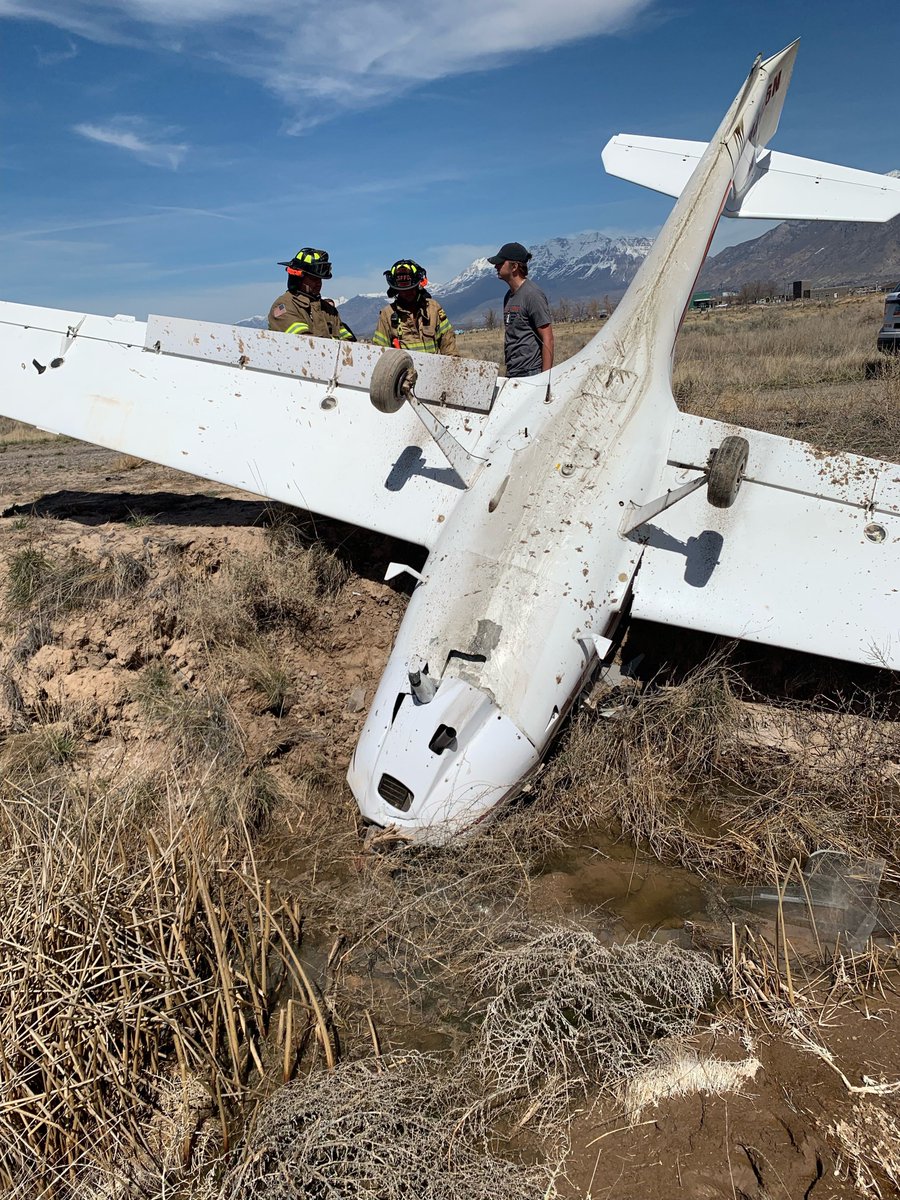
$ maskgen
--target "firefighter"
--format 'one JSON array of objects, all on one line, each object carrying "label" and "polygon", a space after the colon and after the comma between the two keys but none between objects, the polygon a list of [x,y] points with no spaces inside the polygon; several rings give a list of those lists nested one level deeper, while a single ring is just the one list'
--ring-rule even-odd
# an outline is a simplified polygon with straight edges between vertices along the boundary
[{"label": "firefighter", "polygon": [[322,281],[332,277],[332,266],[326,251],[304,247],[289,261],[277,264],[286,267],[288,279],[288,290],[274,301],[268,315],[268,330],[341,340],[356,341],[355,335],[341,320],[338,310],[332,301],[321,297]]},{"label": "firefighter", "polygon": [[426,289],[428,282],[425,269],[412,259],[397,260],[384,274],[388,284],[387,293],[393,301],[381,310],[373,339],[377,346],[391,346],[408,350],[449,355],[457,355],[455,334],[444,310]]}]

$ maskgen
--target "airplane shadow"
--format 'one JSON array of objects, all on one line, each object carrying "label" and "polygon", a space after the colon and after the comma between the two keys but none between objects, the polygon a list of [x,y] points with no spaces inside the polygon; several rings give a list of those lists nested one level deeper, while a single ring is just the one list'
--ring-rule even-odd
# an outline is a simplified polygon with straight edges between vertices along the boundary
[{"label": "airplane shadow", "polygon": [[845,662],[835,659],[631,617],[626,627],[620,650],[621,661],[630,665],[626,674],[652,687],[681,684],[704,664],[716,659],[729,668],[731,689],[742,698],[777,703],[789,700],[827,711],[844,710],[871,717],[874,696],[878,698],[879,717],[900,720],[900,697],[894,684],[894,673],[877,667]]},{"label": "airplane shadow", "polygon": [[705,530],[697,536],[688,538],[684,543],[656,526],[647,523],[628,535],[630,540],[658,549],[683,555],[685,559],[684,582],[692,587],[701,588],[708,584],[719,562],[724,542],[722,535],[716,531]]},{"label": "airplane shadow", "polygon": [[[0,512],[0,517],[33,516],[72,521],[85,526],[147,524],[148,531],[196,527],[220,529],[291,525],[298,541],[304,543],[319,542],[337,554],[351,570],[362,577],[381,582],[388,562],[401,561],[419,570],[424,565],[426,553],[423,548],[394,537],[361,529],[353,525],[289,506],[267,501],[162,491],[150,492],[119,492],[63,490],[46,494],[31,503],[14,505]],[[390,584],[393,590],[404,592],[412,590],[404,575]]]},{"label": "airplane shadow", "polygon": [[387,491],[398,492],[415,476],[426,478],[460,490],[465,490],[465,484],[452,467],[437,468],[426,466],[421,448],[417,446],[408,446],[402,452],[394,464],[385,481]]},{"label": "airplane shadow", "polygon": [[116,492],[75,490],[68,489],[46,494],[28,504],[17,504],[3,510],[0,516],[9,517],[28,515],[69,520],[88,526],[142,520],[168,526],[221,526],[244,527],[263,523],[266,510],[271,507],[267,502],[213,497],[201,493],[191,494],[164,491],[150,492]]}]

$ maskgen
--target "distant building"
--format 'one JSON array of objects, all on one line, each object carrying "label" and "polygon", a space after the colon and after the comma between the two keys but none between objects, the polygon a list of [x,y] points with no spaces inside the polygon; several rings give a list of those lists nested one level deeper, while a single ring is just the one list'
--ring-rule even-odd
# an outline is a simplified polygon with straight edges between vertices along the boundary
[{"label": "distant building", "polygon": [[784,299],[793,300],[833,301],[851,295],[863,295],[875,292],[892,290],[890,286],[884,286],[880,284],[836,284],[817,286],[812,284],[808,281],[796,280],[788,287]]}]

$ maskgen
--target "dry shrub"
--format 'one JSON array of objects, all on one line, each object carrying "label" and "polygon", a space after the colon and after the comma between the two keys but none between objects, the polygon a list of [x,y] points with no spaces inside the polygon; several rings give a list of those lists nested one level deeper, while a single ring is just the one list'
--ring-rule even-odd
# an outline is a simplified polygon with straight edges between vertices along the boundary
[{"label": "dry shrub", "polygon": [[143,466],[147,465],[147,461],[139,457],[125,453],[117,455],[111,460],[106,469],[113,473],[121,473],[133,471]]},{"label": "dry shrub", "polygon": [[512,1103],[538,1115],[542,1126],[549,1129],[565,1118],[572,1096],[595,1086],[616,1092],[633,1073],[653,1061],[657,1041],[688,1036],[722,984],[719,970],[707,956],[669,943],[637,942],[604,947],[593,933],[574,927],[549,926],[521,931],[516,942],[485,956],[473,971],[477,988],[489,997],[477,1042],[469,1059],[491,1103]]},{"label": "dry shrub", "polygon": [[146,666],[135,681],[131,693],[151,720],[158,722],[165,734],[173,766],[186,767],[201,761],[205,768],[213,759],[224,769],[236,769],[240,758],[241,748],[239,735],[226,698],[220,691],[202,686],[196,689],[180,678],[163,663],[158,661]]},{"label": "dry shrub", "polygon": [[133,685],[132,696],[156,725],[166,747],[166,771],[179,786],[202,795],[202,816],[220,830],[261,829],[284,796],[284,786],[263,766],[247,764],[240,731],[226,696],[214,687],[195,687],[180,679],[163,663],[158,661],[145,666]]},{"label": "dry shrub", "polygon": [[[246,1103],[271,1058],[289,1079],[314,1036],[331,1063],[334,1053],[325,1016],[297,955],[300,922],[294,905],[275,901],[256,875],[252,857],[235,864],[216,840],[204,838],[195,806],[180,822],[170,810],[168,835],[147,833],[142,855],[133,850],[143,807],[138,796],[122,792],[89,797],[70,790],[33,795],[11,790],[0,801],[0,940],[11,950],[0,961],[0,1182],[24,1195],[52,1193],[64,1197],[94,1171],[125,1186],[159,1171],[160,1152],[153,1114],[164,1079],[203,1079],[209,1108],[227,1141],[230,1122]],[[290,996],[295,1019],[276,1034],[272,1018]],[[191,1139],[185,1135],[178,1151],[183,1169],[190,1167]]]},{"label": "dry shrub", "polygon": [[226,560],[216,575],[204,579],[184,582],[178,598],[179,616],[184,622],[190,635],[213,647],[251,646],[258,643],[261,632],[289,625],[297,634],[313,630],[319,622],[324,606],[335,598],[348,576],[347,569],[333,553],[317,542],[308,548],[295,544],[269,545],[251,556],[233,557]]},{"label": "dry shrub", "polygon": [[[522,916],[527,902],[529,865],[526,847],[516,844],[508,828],[498,827],[476,837],[436,850],[405,848],[396,853],[370,853],[359,859],[358,846],[350,847],[353,856],[341,872],[327,847],[323,856],[329,868],[310,884],[310,912],[334,929],[343,942],[342,964],[358,970],[376,960],[404,983],[408,1000],[428,1001],[429,995],[442,994],[446,1002],[455,991],[468,986],[460,970],[497,941],[509,924]],[[307,856],[311,869],[320,860]]]},{"label": "dry shrub", "polygon": [[273,814],[286,798],[286,787],[269,769],[258,767],[238,772],[223,770],[207,775],[203,789],[204,813],[216,828],[235,831],[247,830],[258,832],[266,826]]},{"label": "dry shrub", "polygon": [[229,674],[243,676],[265,700],[267,710],[278,716],[283,715],[293,690],[293,678],[287,666],[284,654],[269,644],[261,637],[248,640],[247,644],[236,648],[228,657]]},{"label": "dry shrub", "polygon": [[50,622],[44,614],[38,613],[32,618],[20,623],[18,629],[18,635],[10,651],[12,662],[21,663],[25,662],[43,646],[51,643],[53,638],[52,630]]},{"label": "dry shrub", "polygon": [[477,1148],[459,1132],[453,1101],[442,1084],[439,1062],[415,1051],[341,1065],[334,1073],[295,1081],[274,1094],[263,1109],[238,1163],[231,1168],[221,1190],[222,1200],[363,1200],[527,1200],[550,1196],[545,1171],[520,1167]]},{"label": "dry shrub", "polygon": [[69,722],[51,721],[35,721],[28,729],[0,737],[0,770],[7,784],[12,780],[27,781],[39,780],[55,769],[72,762],[77,753],[78,745],[76,734]]},{"label": "dry shrub", "polygon": [[11,555],[7,564],[6,607],[13,612],[40,613],[46,621],[82,608],[90,607],[105,599],[119,600],[140,593],[149,578],[148,565],[132,555],[122,552],[106,555],[96,563],[75,548],[57,557],[51,557],[32,546],[26,546]]},{"label": "dry shrub", "polygon": [[900,796],[894,782],[900,755],[900,728],[895,720],[879,717],[892,704],[892,696],[856,696],[842,701],[767,709],[736,696],[737,679],[719,658],[698,668],[676,687],[651,688],[619,698],[614,708],[585,709],[575,720],[536,787],[536,816],[558,830],[613,822],[626,835],[656,854],[701,871],[718,870],[744,875],[768,870],[772,862],[786,864],[827,846],[856,857],[883,857],[900,868],[895,832],[900,813]]},{"label": "dry shrub", "polygon": [[647,843],[656,855],[679,852],[692,827],[698,787],[715,775],[727,747],[734,742],[739,706],[735,698],[733,676],[719,659],[698,669],[679,686],[630,694],[612,709],[584,709],[573,722],[557,753],[536,785],[537,819],[548,819],[564,828],[614,821],[635,841]]}]

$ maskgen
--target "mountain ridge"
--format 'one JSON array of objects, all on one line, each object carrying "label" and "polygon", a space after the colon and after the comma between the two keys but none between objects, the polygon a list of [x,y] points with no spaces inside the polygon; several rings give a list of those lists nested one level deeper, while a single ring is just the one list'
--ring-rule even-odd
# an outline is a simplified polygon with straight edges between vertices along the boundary
[{"label": "mountain ridge", "polygon": [[698,287],[711,291],[719,289],[737,290],[755,280],[771,280],[780,291],[787,291],[792,281],[799,280],[812,287],[885,283],[900,278],[900,220],[899,216],[885,223],[857,222],[785,221],[755,239],[726,248],[705,263],[698,280]]},{"label": "mountain ridge", "polygon": [[[886,223],[799,221],[784,221],[757,238],[727,247],[705,262],[696,286],[702,290],[738,290],[755,280],[772,280],[779,291],[787,292],[795,279],[811,287],[878,284],[892,286],[900,277],[900,216]],[[652,246],[652,239],[637,236],[612,238],[595,230],[553,239],[535,246],[528,272],[555,307],[558,303],[620,298]],[[483,326],[489,310],[499,317],[505,290],[486,258],[477,258],[449,281],[431,288],[457,328]],[[340,300],[341,316],[360,338],[371,337],[380,309],[389,301],[385,293],[375,292]],[[237,322],[244,327],[265,328],[264,315]]]},{"label": "mountain ridge", "polygon": [[[652,245],[652,239],[638,236],[612,238],[597,231],[587,231],[579,234],[554,238],[533,247],[529,272],[554,305],[561,300],[595,300],[607,295],[617,298],[622,295]],[[429,288],[457,327],[483,325],[489,309],[500,314],[506,287],[497,279],[495,268],[484,258],[478,258],[450,280]],[[370,337],[381,309],[389,301],[386,292],[357,295],[339,304],[342,318],[359,337]],[[244,327],[265,328],[265,317],[259,316],[237,322]]]}]

